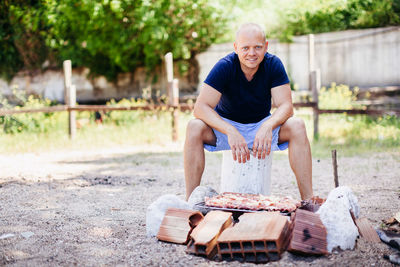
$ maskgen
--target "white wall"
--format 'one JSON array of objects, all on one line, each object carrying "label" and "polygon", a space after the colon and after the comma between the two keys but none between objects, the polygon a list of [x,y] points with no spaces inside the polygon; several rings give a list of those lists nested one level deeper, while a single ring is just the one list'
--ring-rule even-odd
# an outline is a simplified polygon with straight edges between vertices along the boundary
[{"label": "white wall", "polygon": [[[355,86],[364,87],[400,85],[400,27],[390,27],[360,30],[351,30],[336,32],[317,34],[315,36],[315,62],[316,68],[321,68],[321,75],[322,85],[328,86],[333,82],[340,84],[346,84],[352,87]],[[308,89],[308,36],[298,36],[293,38],[293,43],[280,43],[275,40],[269,40],[269,52],[278,56],[282,60],[291,79],[298,85],[299,89]],[[233,51],[233,45],[230,43],[214,45],[205,52],[197,56],[200,67],[199,81],[203,81],[214,64],[223,56]]]}]

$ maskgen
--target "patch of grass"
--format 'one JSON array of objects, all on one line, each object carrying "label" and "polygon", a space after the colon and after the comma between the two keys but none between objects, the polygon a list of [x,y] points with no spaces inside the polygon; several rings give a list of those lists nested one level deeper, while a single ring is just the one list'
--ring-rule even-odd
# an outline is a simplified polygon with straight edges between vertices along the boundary
[{"label": "patch of grass", "polygon": [[[303,109],[297,114],[305,120],[308,135],[311,142],[313,157],[331,157],[331,150],[336,149],[341,156],[350,156],[362,154],[369,154],[377,152],[394,152],[399,151],[400,145],[400,119],[395,116],[373,116],[361,115],[351,116],[344,114],[321,114],[319,117],[319,136],[318,140],[313,140],[313,120],[311,110]],[[355,102],[358,91],[357,87],[351,89],[346,85],[338,85],[333,82],[329,88],[324,87],[320,90],[319,97],[319,107],[323,109],[341,109],[362,108]]]},{"label": "patch of grass", "polygon": [[378,152],[395,152],[400,150],[400,119],[395,116],[390,116],[372,117],[364,115],[350,116],[343,114],[326,114],[320,115],[319,122],[319,136],[318,140],[313,140],[313,135],[312,115],[304,115],[300,115],[305,121],[310,142],[311,142],[312,152],[314,157],[330,157],[332,149],[336,149],[341,156],[351,156],[363,154],[370,154]]},{"label": "patch of grass", "polygon": [[[67,112],[27,114],[18,114],[11,116],[0,116],[0,153],[38,152],[45,151],[89,149],[113,147],[117,146],[156,145],[164,146],[171,143],[172,135],[172,129],[171,112],[164,110],[155,110],[151,111],[114,111],[103,113],[103,121],[100,125],[95,122],[95,112],[77,112],[77,123],[79,127],[75,140],[70,140],[68,136],[68,121]],[[336,149],[339,156],[349,156],[382,152],[391,152],[398,153],[400,149],[400,119],[395,116],[385,116],[373,117],[364,115],[350,116],[343,114],[321,114],[319,121],[319,140],[313,140],[313,121],[311,109],[301,109],[296,111],[296,115],[304,119],[312,148],[313,158],[331,157],[331,150]],[[349,108],[354,107],[354,96],[356,89],[350,90],[348,86],[332,84],[329,89],[323,88],[320,93],[320,100],[321,108]],[[178,123],[179,129],[178,133],[180,143],[184,141],[187,122],[193,117],[190,112],[181,112]],[[20,96],[19,99],[23,106],[47,106],[52,105],[49,101]],[[139,101],[125,99],[119,102],[110,101],[109,105],[127,106],[141,104],[146,104]],[[12,108],[3,98],[0,104],[5,108]],[[286,152],[275,153],[277,158],[286,157]],[[15,122],[21,122],[21,125]]]},{"label": "patch of grass", "polygon": [[[85,124],[78,130],[75,140],[69,140],[67,125],[67,112],[60,112],[56,115],[51,127],[47,125],[47,130],[43,132],[23,132],[11,134],[0,133],[0,153],[34,152],[64,150],[90,149],[120,146],[151,145],[158,145],[162,146],[171,142],[171,135],[172,125],[170,112],[116,111],[126,117],[137,118],[127,123],[116,123],[105,120],[103,124],[96,124],[92,118],[91,112],[83,112],[78,116],[80,120],[86,119]],[[352,116],[347,116],[343,114],[321,114],[319,125],[320,135],[318,140],[312,139],[313,129],[312,114],[304,112],[295,115],[304,118],[312,148],[313,157],[318,158],[331,157],[331,150],[336,149],[341,156],[349,156],[363,154],[371,154],[377,152],[400,151],[400,119],[392,116],[372,118],[364,115]],[[179,134],[180,142],[184,141],[186,124],[193,116],[189,113],[181,112],[179,118]],[[273,157],[280,157],[280,153],[276,153]]]},{"label": "patch of grass", "polygon": [[[66,112],[59,112],[53,126],[47,125],[47,130],[42,132],[32,132],[26,131],[9,134],[0,131],[0,153],[42,152],[44,151],[67,150],[89,149],[113,147],[118,146],[153,145],[164,145],[171,142],[171,138],[172,125],[170,112],[126,111],[112,111],[118,113],[124,113],[123,116],[138,117],[129,123],[119,124],[106,120],[101,124],[97,124],[90,117],[90,112],[82,112],[77,119],[83,121],[83,125],[78,129],[74,140],[70,140],[68,134],[68,118]],[[190,116],[185,113],[181,113],[180,117],[178,134],[180,139],[184,139],[185,130],[186,124]]]}]

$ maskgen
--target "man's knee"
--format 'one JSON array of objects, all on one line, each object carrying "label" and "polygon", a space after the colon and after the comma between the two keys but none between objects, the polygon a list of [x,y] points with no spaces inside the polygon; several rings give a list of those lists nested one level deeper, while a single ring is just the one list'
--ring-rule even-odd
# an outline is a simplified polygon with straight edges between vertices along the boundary
[{"label": "man's knee", "polygon": [[213,137],[213,133],[211,128],[205,123],[202,120],[198,119],[193,119],[188,122],[186,130],[186,138],[192,140],[198,140],[209,141],[209,139]]},{"label": "man's knee", "polygon": [[291,132],[295,135],[299,134],[303,135],[306,134],[306,129],[305,124],[303,120],[303,119],[295,117],[291,117],[288,121],[289,121],[289,127]]},{"label": "man's knee", "polygon": [[281,131],[282,135],[286,138],[283,139],[289,140],[296,137],[307,137],[306,132],[306,128],[303,119],[295,117],[290,117],[281,127]]}]

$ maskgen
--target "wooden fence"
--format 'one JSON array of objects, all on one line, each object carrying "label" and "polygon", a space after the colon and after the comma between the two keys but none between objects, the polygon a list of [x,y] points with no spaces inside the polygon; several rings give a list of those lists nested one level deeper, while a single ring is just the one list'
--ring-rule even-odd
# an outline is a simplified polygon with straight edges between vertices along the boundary
[{"label": "wooden fence", "polygon": [[[120,111],[149,110],[162,109],[171,111],[172,121],[172,141],[178,141],[178,117],[179,111],[192,110],[194,105],[179,103],[179,89],[178,80],[173,78],[173,71],[172,53],[167,53],[165,58],[168,86],[167,90],[168,104],[153,104],[124,107],[100,105],[76,105],[76,88],[72,83],[71,76],[72,72],[70,60],[64,61],[63,65],[65,82],[65,105],[61,105],[49,107],[33,109],[14,109],[10,110],[0,109],[0,116],[10,115],[22,113],[31,113],[42,112],[47,113],[54,112],[67,111],[69,115],[68,123],[69,135],[72,140],[76,134],[76,112],[85,111]],[[365,114],[366,115],[400,115],[400,109],[388,110],[354,109],[319,109],[318,102],[318,94],[320,86],[320,75],[319,70],[313,69],[313,57],[310,56],[310,86],[312,93],[313,101],[305,103],[293,103],[294,108],[313,108],[314,139],[318,137],[318,130],[319,114],[332,113],[345,113],[349,115]],[[313,50],[313,44],[309,45]],[[314,42],[311,37],[310,42]],[[314,52],[310,51],[311,56]]]}]

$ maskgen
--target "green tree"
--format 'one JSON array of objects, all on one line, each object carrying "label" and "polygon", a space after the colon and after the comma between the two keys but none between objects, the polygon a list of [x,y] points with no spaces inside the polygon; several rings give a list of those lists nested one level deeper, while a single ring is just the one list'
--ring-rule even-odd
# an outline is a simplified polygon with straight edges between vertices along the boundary
[{"label": "green tree", "polygon": [[48,55],[48,50],[45,45],[46,31],[46,26],[45,5],[40,1],[11,1],[5,0],[0,5],[0,74],[3,78],[10,79],[15,73],[21,69],[32,71],[40,67]]},{"label": "green tree", "polygon": [[[75,67],[88,67],[93,75],[104,75],[111,80],[115,79],[120,72],[131,72],[139,66],[143,66],[150,70],[161,63],[164,53],[172,51],[176,60],[188,60],[211,45],[224,30],[226,20],[221,17],[221,11],[206,0],[187,1],[183,0],[110,0],[95,1],[91,0],[44,0],[42,1],[7,1],[1,4],[2,12],[0,32],[1,40],[0,46],[9,53],[2,56],[0,71],[10,76],[22,68],[40,67],[44,60],[49,58],[59,66],[64,59],[71,59]],[[34,49],[26,49],[28,44],[34,44]],[[21,49],[18,48],[18,43],[22,43]],[[34,60],[25,60],[35,56]],[[23,53],[29,51],[29,56]]]},{"label": "green tree", "polygon": [[291,2],[291,7],[284,5],[276,10],[280,18],[280,23],[271,32],[271,36],[284,41],[290,41],[293,35],[299,35],[313,33],[318,33],[343,30],[380,27],[394,25],[400,25],[400,0],[355,0],[325,1],[315,0],[306,2],[297,0]]}]

